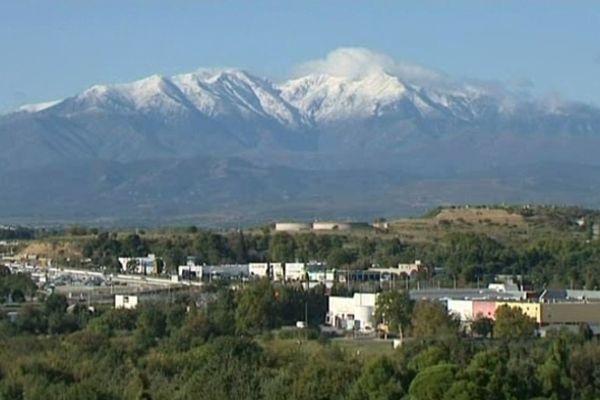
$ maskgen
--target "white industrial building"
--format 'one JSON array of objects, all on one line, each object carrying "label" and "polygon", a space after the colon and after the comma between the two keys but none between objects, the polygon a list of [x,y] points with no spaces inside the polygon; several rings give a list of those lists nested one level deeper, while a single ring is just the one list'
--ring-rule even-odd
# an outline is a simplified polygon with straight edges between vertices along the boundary
[{"label": "white industrial building", "polygon": [[375,310],[377,294],[367,293],[355,293],[353,297],[347,297],[329,296],[329,310],[326,317],[326,324],[340,329],[366,331],[372,331],[375,327],[376,323],[374,314]]},{"label": "white industrial building", "polygon": [[520,290],[519,286],[510,280],[508,282],[500,283],[491,283],[488,285],[488,289],[497,291],[497,292],[501,293],[512,292],[516,292]]},{"label": "white industrial building", "polygon": [[419,260],[416,260],[412,263],[399,263],[397,267],[383,268],[371,268],[370,271],[375,271],[381,273],[382,278],[386,279],[392,277],[390,276],[400,277],[404,275],[408,277],[413,277],[421,271],[426,268],[424,264]]},{"label": "white industrial building", "polygon": [[308,279],[310,282],[329,283],[333,284],[335,282],[337,275],[335,270],[330,270],[325,269],[321,270],[308,271]]},{"label": "white industrial building", "polygon": [[137,307],[138,303],[138,296],[126,295],[122,295],[118,294],[116,295],[115,296],[115,309],[134,309]]},{"label": "white industrial building", "polygon": [[192,261],[188,261],[186,265],[178,266],[178,275],[181,279],[186,280],[198,280],[202,279],[203,273],[203,265],[197,265]]},{"label": "white industrial building", "polygon": [[223,265],[217,265],[203,266],[203,278],[211,280],[214,279],[234,279],[247,278],[249,275],[249,264],[225,264]]},{"label": "white industrial building", "polygon": [[118,260],[121,265],[122,270],[125,272],[132,272],[145,275],[152,274],[157,274],[160,272],[159,267],[159,260],[154,254],[150,254],[146,257],[119,257]]},{"label": "white industrial building", "polygon": [[304,280],[306,275],[306,263],[285,263],[285,281],[295,281]]},{"label": "white industrial building", "polygon": [[178,267],[178,276],[184,280],[195,280],[230,279],[249,278],[249,264],[234,264],[212,265],[196,265],[192,262],[189,261],[186,265]]},{"label": "white industrial building", "polygon": [[271,276],[271,269],[269,263],[250,263],[249,266],[249,277],[264,278],[270,278]]},{"label": "white industrial building", "polygon": [[473,315],[473,311],[472,300],[460,299],[447,299],[447,306],[448,312],[453,314],[460,318],[461,321],[472,321],[474,316]]},{"label": "white industrial building", "polygon": [[285,272],[284,268],[283,263],[270,263],[271,275],[272,280],[275,281],[284,281],[285,279]]},{"label": "white industrial building", "polygon": [[403,273],[409,276],[416,273],[420,272],[423,267],[423,263],[419,260],[415,260],[414,263],[399,263],[398,265],[398,269],[400,273]]}]

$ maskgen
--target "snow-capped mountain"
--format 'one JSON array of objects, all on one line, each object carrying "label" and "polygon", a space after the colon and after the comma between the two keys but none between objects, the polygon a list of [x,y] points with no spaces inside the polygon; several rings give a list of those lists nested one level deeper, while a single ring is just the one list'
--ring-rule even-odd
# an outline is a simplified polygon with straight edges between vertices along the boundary
[{"label": "snow-capped mountain", "polygon": [[[500,85],[478,84],[453,80],[437,72],[413,65],[400,63],[364,49],[339,49],[324,58],[301,66],[292,79],[276,83],[238,69],[205,69],[170,77],[155,75],[129,83],[93,86],[79,94],[57,101],[24,106],[0,117],[0,167],[5,174],[18,173],[15,183],[5,182],[5,186],[19,189],[23,171],[36,171],[36,182],[43,182],[42,175],[74,165],[88,171],[88,176],[97,176],[94,165],[127,174],[129,185],[138,177],[146,182],[168,182],[176,186],[183,181],[177,176],[167,177],[165,171],[181,171],[182,166],[212,166],[212,162],[185,162],[191,160],[237,158],[258,166],[253,173],[264,177],[283,166],[320,175],[314,171],[378,171],[395,178],[388,184],[397,185],[397,176],[454,177],[485,170],[512,169],[539,163],[568,163],[576,160],[581,165],[599,166],[597,151],[600,146],[600,110],[590,105],[571,102],[548,101],[513,93]],[[250,180],[241,177],[231,180],[247,190]],[[202,188],[209,188],[213,174],[204,173]],[[302,180],[301,188],[318,187],[323,183]],[[96,184],[104,189],[106,184],[120,182],[105,177]],[[147,165],[162,165],[161,178]],[[344,193],[353,193],[346,180]],[[53,183],[61,185],[61,176],[57,176]],[[277,192],[275,183],[268,191]],[[303,174],[293,172],[294,180]],[[286,179],[277,175],[278,184]]]},{"label": "snow-capped mountain", "polygon": [[[478,116],[478,104],[492,99],[484,89],[470,86],[436,89],[426,89],[384,71],[374,71],[364,76],[354,77],[314,74],[287,81],[279,86],[283,98],[296,107],[305,115],[317,123],[334,123],[338,121],[352,121],[369,118],[375,118],[391,115],[409,107],[415,114],[422,118],[451,117],[468,120]],[[505,111],[501,107],[501,99],[497,99],[498,112]]]},{"label": "snow-capped mountain", "polygon": [[[326,155],[330,160],[369,159],[372,153],[386,153],[390,159],[410,151],[445,158],[454,156],[453,167],[461,167],[462,153],[454,146],[464,146],[463,152],[476,152],[469,159],[474,160],[481,154],[482,159],[492,162],[515,152],[511,147],[497,144],[506,141],[522,140],[535,134],[546,138],[542,145],[548,147],[542,158],[560,152],[572,157],[571,146],[547,144],[565,135],[595,134],[600,126],[598,109],[580,104],[552,104],[520,97],[509,92],[452,80],[421,70],[398,65],[363,50],[342,49],[317,66],[290,80],[276,83],[237,69],[206,69],[170,77],[155,75],[130,83],[111,85],[96,85],[75,96],[59,101],[22,107],[16,112],[0,118],[0,143],[16,151],[0,154],[0,162],[7,167],[37,165],[73,159],[103,159],[123,161],[205,155],[239,155],[257,151],[268,157],[279,157],[280,151],[300,151]],[[533,154],[523,154],[518,159],[530,158]],[[444,144],[442,152],[435,150]]]},{"label": "snow-capped mountain", "polygon": [[400,100],[406,96],[409,90],[398,78],[382,73],[374,73],[360,79],[354,79],[321,74],[317,75],[311,75],[291,80],[280,85],[282,97],[308,117],[317,122],[367,118],[380,115]]},{"label": "snow-capped mountain", "polygon": [[206,114],[213,117],[229,117],[237,114],[241,117],[250,119],[257,118],[273,119],[279,123],[294,127],[298,127],[304,122],[296,109],[284,100],[271,82],[251,75],[243,71],[235,70],[222,70],[220,71],[206,71],[175,76],[172,80],[177,87],[183,92],[197,109]]},{"label": "snow-capped mountain", "polygon": [[[73,97],[58,101],[22,106],[16,112],[45,115],[54,114],[71,118],[82,113],[155,114],[167,118],[174,118],[195,113],[225,123],[233,121],[271,122],[285,128],[302,130],[308,127],[384,117],[401,118],[442,119],[473,122],[483,118],[512,118],[522,112],[530,113],[535,110],[536,116],[569,115],[569,106],[524,100],[507,92],[494,92],[483,86],[447,81],[437,82],[438,86],[396,74],[384,65],[362,65],[370,54],[361,49],[341,49],[329,60],[343,64],[356,63],[361,72],[328,70],[311,72],[278,84],[237,69],[204,69],[171,77],[155,75],[131,83],[112,85],[96,85]],[[245,129],[253,129],[246,124]]]},{"label": "snow-capped mountain", "polygon": [[58,112],[68,109],[68,115],[85,112],[152,113],[167,115],[175,115],[183,113],[198,112],[212,118],[268,119],[294,127],[303,123],[297,110],[282,98],[278,90],[268,81],[251,75],[241,70],[228,69],[226,70],[200,70],[196,72],[168,77],[154,75],[131,83],[112,85],[95,85],[74,97],[58,101],[24,106],[20,107],[18,111],[33,113],[53,108]]},{"label": "snow-capped mountain", "polygon": [[108,159],[123,161],[170,157],[186,157],[205,154],[229,155],[260,147],[291,148],[306,146],[306,141],[301,141],[310,129],[310,124],[300,112],[281,97],[280,91],[270,82],[239,70],[226,69],[222,70],[205,70],[169,77],[156,75],[130,83],[111,85],[95,85],[77,95],[55,102],[20,107],[16,112],[0,117],[0,143],[16,151],[0,155],[0,163],[7,167],[39,165],[73,159]]}]

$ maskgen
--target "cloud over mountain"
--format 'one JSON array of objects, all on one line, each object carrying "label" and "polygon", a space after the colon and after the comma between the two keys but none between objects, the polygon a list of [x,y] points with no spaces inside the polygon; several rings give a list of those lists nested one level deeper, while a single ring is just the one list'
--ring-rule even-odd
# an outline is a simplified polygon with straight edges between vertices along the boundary
[{"label": "cloud over mountain", "polygon": [[296,76],[302,76],[312,74],[320,74],[353,79],[362,79],[369,75],[383,73],[392,75],[416,84],[429,84],[440,83],[448,78],[438,72],[419,65],[410,63],[397,61],[387,55],[364,48],[356,47],[343,47],[330,52],[322,59],[313,60],[302,64],[296,68]]}]

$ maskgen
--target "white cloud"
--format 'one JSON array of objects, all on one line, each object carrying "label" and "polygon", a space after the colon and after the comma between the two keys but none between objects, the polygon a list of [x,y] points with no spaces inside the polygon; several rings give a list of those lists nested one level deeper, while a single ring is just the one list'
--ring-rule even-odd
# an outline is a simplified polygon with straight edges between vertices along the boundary
[{"label": "white cloud", "polygon": [[323,74],[358,79],[373,73],[384,72],[398,77],[403,80],[416,84],[422,85],[435,82],[440,83],[447,80],[445,76],[438,72],[415,64],[397,61],[386,55],[365,48],[351,47],[344,47],[330,52],[325,58],[311,61],[305,63],[296,68],[296,75],[317,74]]},{"label": "white cloud", "polygon": [[330,52],[323,58],[306,62],[295,68],[294,73],[295,77],[301,77],[310,74],[321,74],[342,77],[357,80],[374,73],[385,73],[397,77],[405,83],[428,89],[450,92],[492,96],[500,100],[507,109],[516,107],[519,103],[533,100],[534,85],[532,81],[522,78],[507,82],[500,81],[466,78],[457,79],[449,76],[442,72],[413,63],[396,60],[389,56],[366,48],[356,47],[341,47]]}]

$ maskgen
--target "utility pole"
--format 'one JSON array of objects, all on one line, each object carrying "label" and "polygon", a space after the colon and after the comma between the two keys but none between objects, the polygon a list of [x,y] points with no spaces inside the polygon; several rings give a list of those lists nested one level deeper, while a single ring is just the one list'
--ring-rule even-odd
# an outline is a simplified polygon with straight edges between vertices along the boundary
[{"label": "utility pole", "polygon": [[305,300],[305,328],[309,327],[308,326],[308,302],[309,301]]},{"label": "utility pole", "polygon": [[349,269],[346,269],[346,279],[347,289],[349,292],[350,286],[350,278]]}]

